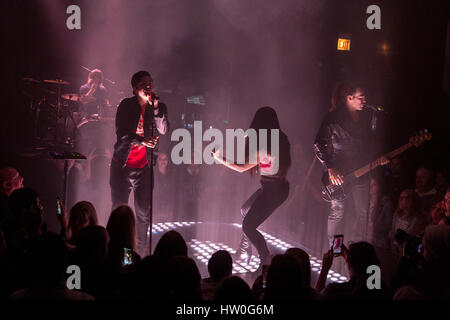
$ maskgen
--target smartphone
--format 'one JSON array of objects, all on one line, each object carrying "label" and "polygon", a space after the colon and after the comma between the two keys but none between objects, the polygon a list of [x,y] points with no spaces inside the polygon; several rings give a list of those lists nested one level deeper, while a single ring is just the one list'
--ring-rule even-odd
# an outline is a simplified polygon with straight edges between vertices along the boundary
[{"label": "smartphone", "polygon": [[342,254],[342,250],[343,240],[344,236],[342,235],[335,235],[333,239],[333,245],[332,250],[333,248],[333,253],[336,257],[337,256]]},{"label": "smartphone", "polygon": [[263,279],[262,288],[266,289],[266,282],[268,267],[268,265],[263,265],[262,268],[262,275]]},{"label": "smartphone", "polygon": [[133,250],[129,248],[124,248],[124,252],[123,263],[124,266],[132,264],[133,262],[132,256]]},{"label": "smartphone", "polygon": [[62,210],[61,199],[58,195],[56,198],[57,208],[57,214],[60,215],[62,214]]},{"label": "smartphone", "polygon": [[423,254],[423,246],[421,242],[418,246],[417,253],[422,254]]}]

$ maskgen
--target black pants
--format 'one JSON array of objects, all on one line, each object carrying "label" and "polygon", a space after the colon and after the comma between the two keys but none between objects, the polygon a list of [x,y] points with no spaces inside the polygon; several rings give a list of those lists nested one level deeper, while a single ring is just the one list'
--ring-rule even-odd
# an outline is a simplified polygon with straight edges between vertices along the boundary
[{"label": "black pants", "polygon": [[[361,241],[367,241],[367,228],[368,216],[369,194],[369,184],[366,180],[359,184],[355,185],[351,190],[355,211],[355,218],[351,237],[347,237],[346,241],[356,242]],[[348,199],[344,201],[331,200],[331,209],[328,218],[328,238],[330,247],[333,243],[334,235],[343,235],[345,227],[344,215],[348,215],[346,208],[349,204]]]},{"label": "black pants", "polygon": [[262,264],[270,264],[270,254],[265,240],[261,233],[256,228],[263,223],[287,198],[289,193],[289,184],[286,180],[276,179],[271,180],[267,179],[262,179],[261,182],[262,187],[255,192],[244,204],[241,209],[241,213],[244,218],[242,227],[244,233],[257,249],[259,254],[260,258]]},{"label": "black pants", "polygon": [[126,168],[121,167],[117,162],[113,161],[111,162],[110,177],[112,208],[114,209],[123,204],[128,205],[129,196],[132,189],[134,193],[134,205],[136,220],[137,246],[137,251],[141,256],[145,256],[149,254],[148,241],[147,233],[150,226],[150,211],[151,193],[153,186],[153,181],[150,181],[151,177],[151,170],[154,168],[149,168],[147,165],[143,168],[139,169],[124,167]]}]

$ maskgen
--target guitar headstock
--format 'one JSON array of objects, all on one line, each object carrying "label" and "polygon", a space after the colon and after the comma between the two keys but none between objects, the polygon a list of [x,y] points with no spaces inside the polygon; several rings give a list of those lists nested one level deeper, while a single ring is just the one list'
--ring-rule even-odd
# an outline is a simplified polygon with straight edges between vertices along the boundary
[{"label": "guitar headstock", "polygon": [[421,145],[424,141],[428,141],[432,139],[432,134],[426,129],[422,130],[421,130],[417,133],[409,138],[409,142],[415,146],[417,147]]}]

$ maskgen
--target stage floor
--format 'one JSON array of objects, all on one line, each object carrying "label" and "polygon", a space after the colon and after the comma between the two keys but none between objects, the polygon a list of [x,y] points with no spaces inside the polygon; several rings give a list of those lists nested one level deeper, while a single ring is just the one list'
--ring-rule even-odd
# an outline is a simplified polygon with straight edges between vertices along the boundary
[{"label": "stage floor", "polygon": [[[226,250],[232,255],[236,253],[242,234],[242,225],[235,223],[221,223],[203,222],[186,221],[182,222],[164,222],[153,224],[152,251],[163,234],[170,230],[175,230],[181,234],[185,240],[188,246],[188,256],[195,260],[202,278],[209,277],[207,268],[208,260],[215,251],[220,250]],[[322,260],[312,255],[308,249],[298,243],[288,242],[263,231],[259,230],[265,238],[272,255],[281,254],[285,252],[288,248],[295,247],[303,249],[310,255],[311,271],[311,281],[314,286],[320,271]],[[253,247],[253,254],[249,262],[239,259],[237,260],[233,259],[233,274],[241,277],[252,287],[254,280],[261,274],[255,272],[259,266],[259,259],[255,248]],[[330,269],[328,276],[327,283],[334,282],[344,282],[348,280],[346,276]]]}]

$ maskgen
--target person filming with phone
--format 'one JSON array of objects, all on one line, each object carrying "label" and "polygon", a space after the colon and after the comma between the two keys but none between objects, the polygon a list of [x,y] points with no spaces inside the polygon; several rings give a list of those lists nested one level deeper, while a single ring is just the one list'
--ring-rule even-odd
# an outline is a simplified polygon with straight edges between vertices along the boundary
[{"label": "person filming with phone", "polygon": [[[383,300],[388,299],[387,287],[381,279],[381,289],[374,290],[370,290],[367,285],[367,280],[371,273],[367,273],[368,267],[374,265],[380,266],[380,264],[373,246],[366,242],[351,243],[348,249],[343,243],[343,236],[334,236],[333,246],[323,256],[322,268],[316,286],[316,290],[322,294],[326,300],[352,300],[356,299],[371,300]],[[350,279],[346,282],[340,283],[336,282],[326,285],[327,276],[333,263],[334,257],[343,256],[347,266]]]}]

